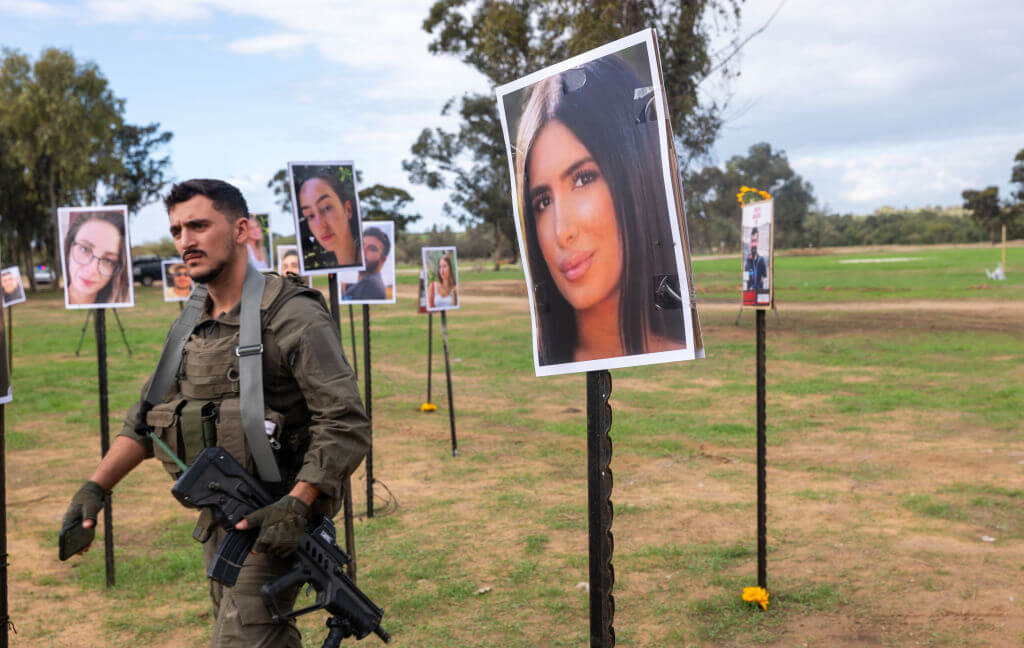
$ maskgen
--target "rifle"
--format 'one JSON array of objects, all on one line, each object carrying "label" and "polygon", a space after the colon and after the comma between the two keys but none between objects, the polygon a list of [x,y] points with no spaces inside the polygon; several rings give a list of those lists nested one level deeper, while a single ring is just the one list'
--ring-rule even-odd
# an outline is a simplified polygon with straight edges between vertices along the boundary
[{"label": "rifle", "polygon": [[[323,515],[317,515],[308,525],[296,551],[294,569],[278,579],[262,586],[261,596],[274,622],[282,622],[319,609],[324,609],[333,616],[326,621],[329,631],[322,648],[336,648],[344,637],[353,636],[361,640],[373,631],[386,644],[391,638],[380,625],[383,612],[346,575],[342,567],[352,560],[336,543],[333,521]],[[272,503],[274,499],[257,479],[245,471],[232,456],[220,447],[209,447],[202,451],[172,487],[171,492],[185,507],[210,509],[215,522],[228,530],[207,570],[207,576],[230,587],[235,584],[240,569],[258,535],[254,530],[238,531],[233,526],[250,512]],[[309,582],[317,593],[315,604],[298,610],[281,611],[275,599],[280,592]]]}]

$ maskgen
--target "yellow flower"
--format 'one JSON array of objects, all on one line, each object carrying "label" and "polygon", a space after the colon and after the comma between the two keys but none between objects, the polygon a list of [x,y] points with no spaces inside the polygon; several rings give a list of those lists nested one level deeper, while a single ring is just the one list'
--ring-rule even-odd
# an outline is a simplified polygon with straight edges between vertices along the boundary
[{"label": "yellow flower", "polygon": [[769,603],[769,593],[766,588],[756,587],[747,587],[743,589],[742,600],[748,602],[754,602],[760,605],[766,611]]},{"label": "yellow flower", "polygon": [[421,412],[429,412],[436,411],[438,407],[434,404],[426,402],[421,404]]}]

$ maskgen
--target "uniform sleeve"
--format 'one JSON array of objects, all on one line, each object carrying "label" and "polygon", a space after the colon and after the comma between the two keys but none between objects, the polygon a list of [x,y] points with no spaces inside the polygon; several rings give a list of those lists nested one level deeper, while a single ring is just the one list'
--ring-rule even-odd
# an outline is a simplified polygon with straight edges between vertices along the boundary
[{"label": "uniform sleeve", "polygon": [[149,388],[152,377],[145,382],[139,398],[129,409],[125,417],[122,428],[118,435],[127,437],[139,443],[144,448],[146,458],[150,458],[154,456],[153,443],[151,438],[147,435],[141,435],[136,432],[136,427],[139,420],[139,411],[142,400]]},{"label": "uniform sleeve", "polygon": [[316,486],[327,497],[340,498],[345,477],[355,470],[368,452],[370,445],[370,425],[363,406],[353,372],[344,357],[338,327],[318,301],[302,296],[291,298],[281,309],[272,324],[277,334],[277,341],[306,402],[310,417],[310,443],[296,479]]}]

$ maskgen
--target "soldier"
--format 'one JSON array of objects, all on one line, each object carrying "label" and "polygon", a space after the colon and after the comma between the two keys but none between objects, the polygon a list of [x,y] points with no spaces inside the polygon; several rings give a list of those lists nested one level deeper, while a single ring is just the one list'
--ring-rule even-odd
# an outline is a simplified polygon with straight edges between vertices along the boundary
[{"label": "soldier", "polygon": [[[261,586],[289,571],[292,564],[287,558],[295,549],[312,512],[333,516],[341,506],[343,480],[357,468],[369,448],[369,426],[352,372],[343,355],[339,334],[320,293],[275,275],[266,275],[259,312],[262,341],[262,376],[265,429],[280,482],[272,487],[281,498],[241,520],[235,528],[260,528],[253,553],[246,560],[234,588],[210,581],[215,621],[211,648],[262,646],[301,648],[300,635],[293,622],[274,624],[258,593]],[[144,397],[129,410],[123,428],[89,479],[74,496],[63,523],[84,518],[84,527],[94,526],[105,496],[128,472],[154,453],[150,430],[188,463],[206,445],[220,445],[253,474],[266,471],[250,444],[242,422],[245,381],[239,376],[240,324],[244,327],[242,291],[249,275],[264,276],[249,269],[247,252],[251,226],[246,202],[237,188],[220,180],[194,179],[173,186],[165,201],[174,243],[193,280],[208,289],[204,307],[186,343],[171,387],[150,410],[145,404],[149,382],[143,389]],[[204,557],[208,565],[226,532],[212,526],[208,515],[201,515],[194,536],[203,543]],[[154,452],[174,478],[180,475],[180,467],[158,445]],[[298,591],[297,586],[280,602],[282,609],[291,609]],[[215,444],[207,431],[216,421]]]}]

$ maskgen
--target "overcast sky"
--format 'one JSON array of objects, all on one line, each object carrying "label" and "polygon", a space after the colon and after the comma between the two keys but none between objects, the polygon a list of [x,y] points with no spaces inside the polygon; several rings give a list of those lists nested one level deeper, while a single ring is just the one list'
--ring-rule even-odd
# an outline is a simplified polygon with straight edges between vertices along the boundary
[{"label": "overcast sky", "polygon": [[[381,183],[405,187],[417,198],[413,209],[425,215],[415,229],[450,223],[439,214],[445,196],[410,184],[400,166],[421,128],[444,124],[438,113],[447,98],[469,91],[488,91],[487,81],[463,64],[427,53],[428,36],[420,27],[432,0],[290,0],[89,0],[74,3],[51,0],[0,0],[0,44],[37,56],[47,45],[71,49],[77,58],[97,62],[117,95],[126,99],[127,118],[134,123],[158,122],[175,134],[171,150],[174,178],[223,177],[241,186],[253,211],[271,211],[274,231],[292,233],[292,218],[275,210],[266,182],[289,160],[352,159],[364,172],[364,184]],[[731,83],[728,121],[714,152],[719,163],[763,140],[786,152],[795,170],[812,183],[819,200],[835,211],[868,213],[881,206],[956,205],[964,187],[1007,186],[1014,153],[1024,147],[1024,1],[928,0],[833,2],[787,0],[767,29],[746,46],[740,64],[741,76]],[[133,242],[153,241],[166,233],[167,218],[159,206],[145,208],[133,224]],[[747,35],[763,25],[780,6],[780,0],[752,0],[745,6],[741,31]],[[721,99],[728,94],[719,84],[708,83],[707,93]]]}]

